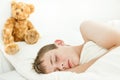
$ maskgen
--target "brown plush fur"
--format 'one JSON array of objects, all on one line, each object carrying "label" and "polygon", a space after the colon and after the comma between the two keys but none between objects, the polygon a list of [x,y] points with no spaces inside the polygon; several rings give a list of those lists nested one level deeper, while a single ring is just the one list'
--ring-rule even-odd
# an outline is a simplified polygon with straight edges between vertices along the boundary
[{"label": "brown plush fur", "polygon": [[13,1],[11,5],[12,10],[11,13],[12,11],[12,16],[7,20],[4,26],[3,33],[3,40],[5,45],[5,49],[6,53],[10,54],[14,54],[18,52],[19,51],[19,47],[18,46],[15,42],[22,41],[24,41],[29,44],[33,44],[37,42],[39,38],[39,34],[35,29],[31,22],[28,20],[27,19],[32,12],[34,12],[34,6],[31,4],[27,4],[22,2],[18,2],[18,3]]}]

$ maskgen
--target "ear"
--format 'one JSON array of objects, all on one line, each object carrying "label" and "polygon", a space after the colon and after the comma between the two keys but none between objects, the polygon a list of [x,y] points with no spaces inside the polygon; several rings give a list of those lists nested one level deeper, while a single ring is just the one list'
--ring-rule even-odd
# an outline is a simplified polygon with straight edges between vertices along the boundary
[{"label": "ear", "polygon": [[34,6],[32,4],[28,4],[28,5],[30,9],[30,13],[34,12]]},{"label": "ear", "polygon": [[58,39],[54,41],[54,44],[57,46],[64,46],[65,45],[63,40],[60,40]]},{"label": "ear", "polygon": [[12,6],[16,5],[16,1],[14,0],[13,0],[11,4],[11,6]]}]

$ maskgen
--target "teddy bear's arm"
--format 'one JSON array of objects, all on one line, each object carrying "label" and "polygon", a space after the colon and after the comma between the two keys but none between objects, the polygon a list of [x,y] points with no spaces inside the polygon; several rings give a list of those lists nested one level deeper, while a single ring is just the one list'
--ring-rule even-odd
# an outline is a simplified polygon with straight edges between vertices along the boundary
[{"label": "teddy bear's arm", "polygon": [[31,44],[33,44],[37,42],[40,36],[39,34],[30,21],[28,21],[27,27],[28,25],[28,30],[25,35],[25,39],[26,43]]},{"label": "teddy bear's arm", "polygon": [[34,27],[32,23],[28,20],[27,24],[28,28],[28,30],[34,29]]},{"label": "teddy bear's arm", "polygon": [[6,22],[3,29],[3,40],[5,45],[9,44],[14,42],[14,39],[12,35],[14,25],[14,21],[15,21],[13,18],[9,18]]}]

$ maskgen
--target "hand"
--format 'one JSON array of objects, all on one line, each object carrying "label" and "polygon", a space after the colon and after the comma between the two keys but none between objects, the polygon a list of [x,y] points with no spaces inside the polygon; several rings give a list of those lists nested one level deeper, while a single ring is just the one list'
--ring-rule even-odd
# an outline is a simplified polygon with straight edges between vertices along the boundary
[{"label": "hand", "polygon": [[79,73],[85,72],[89,67],[97,61],[100,57],[93,59],[88,62],[83,64],[79,64],[78,66],[65,70],[65,71],[69,71]]}]

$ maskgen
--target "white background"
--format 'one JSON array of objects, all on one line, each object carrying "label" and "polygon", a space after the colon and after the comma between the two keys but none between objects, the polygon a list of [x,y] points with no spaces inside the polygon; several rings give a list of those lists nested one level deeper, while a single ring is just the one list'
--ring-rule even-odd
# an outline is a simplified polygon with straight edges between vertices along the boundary
[{"label": "white background", "polygon": [[[120,18],[120,0],[16,0],[19,1],[30,3],[34,5],[35,6],[35,10],[33,14],[30,15],[29,19],[40,33],[40,34],[42,37],[46,35],[62,34],[64,35],[65,33],[69,35],[69,36],[73,34],[75,32],[79,34],[79,27],[81,22],[85,20],[92,20],[102,22],[106,22],[112,20],[119,20]],[[11,7],[10,5],[12,0],[2,0],[4,1],[0,2],[0,30],[2,30],[3,26],[6,21],[11,15]],[[0,32],[1,35],[1,31]],[[71,32],[72,31],[74,32]]]}]

